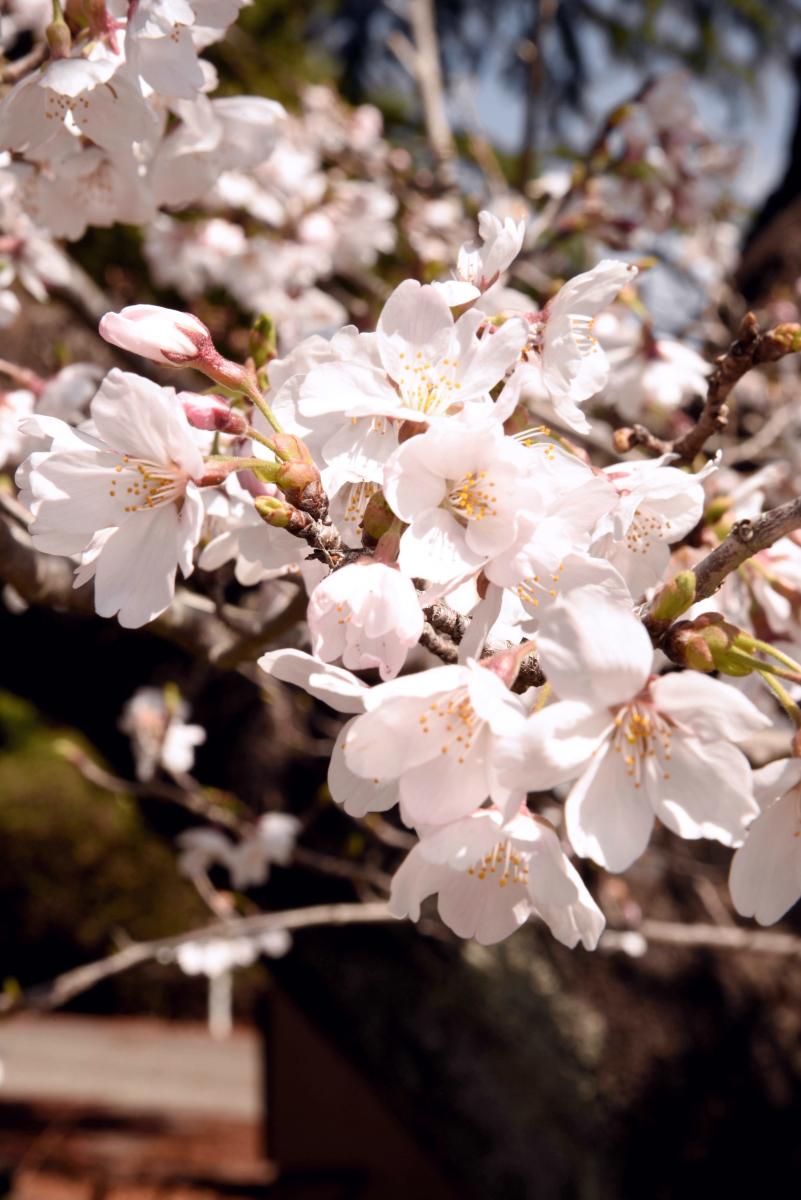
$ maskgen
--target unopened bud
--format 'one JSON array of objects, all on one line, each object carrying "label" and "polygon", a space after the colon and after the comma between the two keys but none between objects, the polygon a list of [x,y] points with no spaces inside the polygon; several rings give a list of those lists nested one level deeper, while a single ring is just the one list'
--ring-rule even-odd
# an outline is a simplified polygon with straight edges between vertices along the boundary
[{"label": "unopened bud", "polygon": [[241,436],[248,430],[248,424],[243,414],[232,408],[228,402],[217,395],[203,396],[190,393],[179,393],[179,399],[189,423],[197,429],[220,432],[235,436]]},{"label": "unopened bud", "polygon": [[301,438],[295,435],[284,433],[272,433],[268,439],[270,447],[279,459],[289,463],[313,464],[313,458],[308,448]]},{"label": "unopened bud", "polygon": [[312,526],[313,522],[309,514],[301,511],[295,507],[286,500],[270,496],[263,496],[256,499],[255,506],[256,510],[264,521],[273,527],[284,529],[296,536],[302,536]]},{"label": "unopened bud", "polygon": [[219,359],[220,355],[214,346],[209,329],[193,314],[151,305],[134,305],[125,307],[119,313],[109,312],[100,319],[99,332],[103,338],[114,345],[162,364],[175,366],[198,365],[207,360]]},{"label": "unopened bud", "polygon": [[311,515],[315,520],[324,520],[328,512],[328,499],[321,482],[318,470],[314,464],[294,463],[281,464],[274,476],[274,481],[292,504]]},{"label": "unopened bud", "polygon": [[794,323],[785,323],[777,326],[764,335],[764,340],[769,339],[771,345],[783,354],[801,351],[801,325]]},{"label": "unopened bud", "polygon": [[670,630],[664,646],[665,651],[672,660],[695,670],[706,672],[718,671],[731,676],[742,676],[750,674],[756,664],[748,659],[757,646],[752,636],[730,623],[719,613],[706,613],[692,621],[680,622]]},{"label": "unopened bud", "polygon": [[55,59],[61,59],[69,56],[72,45],[72,40],[69,28],[61,15],[59,19],[55,19],[48,24],[45,34],[51,57]]},{"label": "unopened bud", "polygon": [[280,461],[270,470],[270,477],[284,493],[292,505],[309,513],[317,520],[324,520],[328,511],[328,500],[320,479],[319,471],[312,458],[310,451],[302,439],[294,435],[283,433],[271,434],[268,443]]},{"label": "unopened bud", "polygon": [[656,622],[671,622],[689,609],[695,600],[696,581],[694,572],[686,570],[679,573],[665,584],[656,594],[649,607],[649,616]]},{"label": "unopened bud", "polygon": [[364,511],[362,519],[362,543],[367,547],[372,547],[389,531],[396,519],[382,491],[378,490],[371,496]]},{"label": "unopened bud", "polygon": [[277,342],[276,327],[272,318],[267,313],[261,313],[253,322],[249,335],[249,352],[256,370],[260,370],[275,358],[277,354]]}]

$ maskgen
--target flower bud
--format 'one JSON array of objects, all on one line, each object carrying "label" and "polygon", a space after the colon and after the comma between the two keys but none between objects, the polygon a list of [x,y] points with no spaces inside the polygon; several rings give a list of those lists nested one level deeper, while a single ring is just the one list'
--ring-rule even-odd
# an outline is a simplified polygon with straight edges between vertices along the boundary
[{"label": "flower bud", "polygon": [[51,57],[56,60],[68,57],[71,50],[72,40],[70,30],[63,18],[50,21],[46,29],[45,34]]},{"label": "flower bud", "polygon": [[213,395],[203,396],[190,393],[179,393],[179,399],[189,423],[197,429],[220,432],[235,436],[242,436],[248,428],[248,424],[243,414],[232,408],[228,402],[219,396]]},{"label": "flower bud", "polygon": [[312,458],[310,451],[300,437],[284,433],[275,433],[270,436],[268,444],[280,461],[270,472],[270,478],[285,494],[292,505],[310,514],[317,520],[324,519],[328,511],[328,500],[320,479],[319,471]]},{"label": "flower bud", "polygon": [[756,643],[749,634],[728,622],[721,613],[704,613],[693,621],[680,622],[670,630],[664,644],[665,653],[674,661],[695,670],[706,672],[718,671],[733,676],[743,676],[751,673],[755,664],[748,658],[756,648]]},{"label": "flower bud", "polygon": [[695,600],[696,581],[694,572],[690,570],[684,570],[670,580],[656,593],[649,607],[649,616],[655,623],[670,623],[689,609]]},{"label": "flower bud", "polygon": [[215,347],[209,330],[195,315],[152,305],[126,306],[120,313],[106,312],[99,324],[99,332],[105,340],[127,351],[141,355],[163,365],[180,367],[189,366],[201,371],[217,383],[238,390],[247,390],[249,378],[244,367],[224,358]]},{"label": "flower bud", "polygon": [[103,338],[114,345],[162,364],[175,366],[194,365],[199,360],[212,356],[219,357],[207,327],[195,315],[152,305],[135,305],[125,307],[119,313],[109,312],[100,319],[99,332]]},{"label": "flower bud", "polygon": [[365,547],[372,547],[376,545],[380,538],[388,532],[396,519],[382,491],[376,491],[370,498],[366,506],[362,519],[362,542]]},{"label": "flower bud", "polygon": [[771,346],[775,345],[777,350],[783,353],[792,353],[801,351],[801,325],[794,323],[785,323],[777,326],[764,335],[765,339],[769,339]]},{"label": "flower bud", "polygon": [[271,477],[285,495],[291,504],[308,513],[317,520],[324,519],[328,511],[328,500],[322,485],[317,467],[312,463],[282,463]]},{"label": "flower bud", "polygon": [[302,536],[313,524],[312,519],[308,514],[297,509],[286,500],[271,496],[262,496],[255,499],[255,508],[263,520],[268,524],[276,528],[284,529],[296,536]]},{"label": "flower bud", "polygon": [[249,335],[249,352],[256,370],[260,370],[275,358],[277,354],[277,339],[275,323],[267,313],[262,313],[254,319]]}]

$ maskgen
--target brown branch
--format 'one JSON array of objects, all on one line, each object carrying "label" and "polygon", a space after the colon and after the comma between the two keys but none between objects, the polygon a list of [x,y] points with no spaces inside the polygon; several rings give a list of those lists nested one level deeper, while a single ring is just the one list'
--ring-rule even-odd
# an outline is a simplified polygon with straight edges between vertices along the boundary
[{"label": "brown branch", "polygon": [[[456,663],[458,659],[458,647],[469,627],[469,619],[460,614],[441,601],[423,610],[427,619],[419,643],[446,663]],[[535,654],[530,654],[522,661],[512,690],[520,694],[532,687],[542,686],[546,680]],[[497,648],[486,646],[480,657],[486,658],[497,652]]]},{"label": "brown branch", "polygon": [[801,938],[787,933],[743,928],[736,926],[720,926],[702,923],[692,924],[654,920],[645,920],[635,929],[626,931],[606,930],[602,935],[599,948],[607,951],[638,952],[636,940],[638,936],[642,939],[641,948],[643,953],[651,943],[678,947],[733,950],[783,956],[801,957]]},{"label": "brown branch", "polygon": [[522,662],[511,690],[520,695],[532,687],[540,687],[546,682],[546,678],[538,661],[534,654],[528,654]]},{"label": "brown branch", "polygon": [[427,135],[437,166],[437,172],[442,183],[449,187],[454,181],[455,144],[447,115],[441,65],[440,50],[436,27],[434,0],[409,0],[408,11],[414,42],[414,71],[419,87]]},{"label": "brown branch", "polygon": [[193,787],[184,787],[155,778],[144,782],[123,779],[105,770],[91,759],[76,745],[60,746],[61,755],[76,768],[87,781],[112,793],[119,793],[139,799],[156,799],[175,804],[206,820],[223,826],[237,833],[241,833],[245,823],[235,811],[216,803],[207,796],[201,787],[191,780]]},{"label": "brown branch", "polygon": [[469,620],[444,603],[437,602],[424,610],[424,614],[434,630],[457,643],[461,641],[469,625]]},{"label": "brown branch", "polygon": [[366,904],[350,903],[321,905],[218,922],[175,936],[132,944],[105,958],[65,972],[49,982],[18,993],[7,992],[0,996],[0,1016],[23,1010],[51,1010],[57,1008],[106,979],[149,961],[168,961],[179,947],[191,942],[244,937],[255,938],[275,930],[295,931],[312,927],[390,922],[394,921],[384,901]]},{"label": "brown branch", "polygon": [[419,642],[422,646],[444,662],[449,664],[458,662],[458,649],[456,644],[447,637],[439,633],[429,622],[425,622]]},{"label": "brown branch", "polygon": [[624,453],[638,446],[657,454],[672,453],[677,455],[682,462],[691,463],[709,439],[726,428],[729,413],[726,402],[734,386],[750,370],[759,365],[776,361],[801,349],[801,325],[785,324],[763,333],[753,313],[749,312],[743,318],[736,338],[725,353],[717,358],[715,368],[709,378],[703,411],[694,427],[681,437],[672,442],[657,438],[641,425],[619,428],[614,435],[615,450]]},{"label": "brown branch", "polygon": [[[199,594],[179,589],[169,609],[145,628],[224,669],[233,669],[264,651],[287,626],[300,618],[302,605],[296,594],[286,609],[266,624],[261,624],[257,615],[233,608],[229,614],[232,622],[238,625],[246,619],[250,627],[243,633],[242,628],[234,629],[219,617],[213,601]],[[92,584],[73,589],[74,565],[69,559],[36,551],[27,532],[11,519],[0,515],[0,581],[9,585],[29,604],[51,608],[83,616],[95,616]]]},{"label": "brown branch", "polygon": [[770,510],[755,520],[741,520],[735,524],[726,539],[701,561],[694,570],[696,581],[695,601],[703,600],[713,595],[723,583],[725,577],[747,560],[801,526],[801,497]]},{"label": "brown branch", "polygon": [[47,44],[43,42],[34,47],[28,54],[11,62],[5,63],[0,68],[0,82],[6,84],[15,84],[26,74],[35,70],[44,62],[48,52]]}]

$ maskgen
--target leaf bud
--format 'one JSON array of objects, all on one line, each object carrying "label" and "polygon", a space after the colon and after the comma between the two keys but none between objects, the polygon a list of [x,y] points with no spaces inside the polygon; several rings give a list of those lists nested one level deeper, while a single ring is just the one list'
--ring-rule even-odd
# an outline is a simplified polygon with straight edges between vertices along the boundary
[{"label": "leaf bud", "polygon": [[652,600],[649,609],[649,617],[654,621],[659,623],[672,621],[689,609],[695,600],[696,582],[694,571],[686,570],[676,575],[660,588]]},{"label": "leaf bud", "polygon": [[268,365],[277,356],[277,336],[275,322],[267,313],[261,313],[254,320],[249,333],[249,354],[257,371]]},{"label": "leaf bud", "polygon": [[284,499],[272,496],[260,496],[255,501],[255,508],[261,518],[272,527],[284,529],[296,536],[303,536],[313,523],[311,517],[306,513],[301,511]]}]

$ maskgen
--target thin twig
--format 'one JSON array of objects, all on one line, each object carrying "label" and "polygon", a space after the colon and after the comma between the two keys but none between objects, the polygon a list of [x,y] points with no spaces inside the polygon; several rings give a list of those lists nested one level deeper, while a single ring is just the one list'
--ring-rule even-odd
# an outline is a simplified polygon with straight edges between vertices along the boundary
[{"label": "thin twig", "polygon": [[607,930],[601,937],[600,948],[609,951],[619,951],[631,954],[638,935],[644,942],[643,951],[647,949],[649,944],[657,944],[692,948],[734,950],[782,956],[801,957],[801,938],[787,933],[699,923],[688,924],[655,920],[644,920],[636,929],[627,931]]},{"label": "thin twig", "polygon": [[724,430],[728,421],[728,409],[726,402],[735,384],[750,370],[756,366],[776,361],[801,349],[801,326],[786,324],[761,333],[756,317],[749,311],[743,318],[736,338],[725,353],[718,357],[715,368],[709,377],[704,407],[698,421],[686,434],[672,442],[657,438],[641,425],[618,429],[614,435],[615,448],[622,454],[638,446],[656,454],[673,453],[683,462],[691,463],[710,438]]},{"label": "thin twig", "polygon": [[105,770],[87,756],[79,747],[71,745],[60,752],[76,768],[87,781],[110,792],[132,796],[141,799],[156,799],[175,804],[206,820],[240,833],[244,823],[235,812],[211,801],[197,784],[191,789],[156,779],[145,782],[126,780],[118,777]]},{"label": "thin twig", "polygon": [[51,1010],[57,1008],[106,979],[149,961],[170,961],[177,949],[188,943],[215,939],[256,938],[275,930],[296,931],[307,928],[326,926],[330,927],[395,921],[384,902],[366,904],[352,903],[321,905],[218,922],[175,936],[132,944],[101,960],[86,964],[61,974],[51,981],[16,994],[8,992],[0,997],[0,1014],[5,1015],[22,1010]]}]

